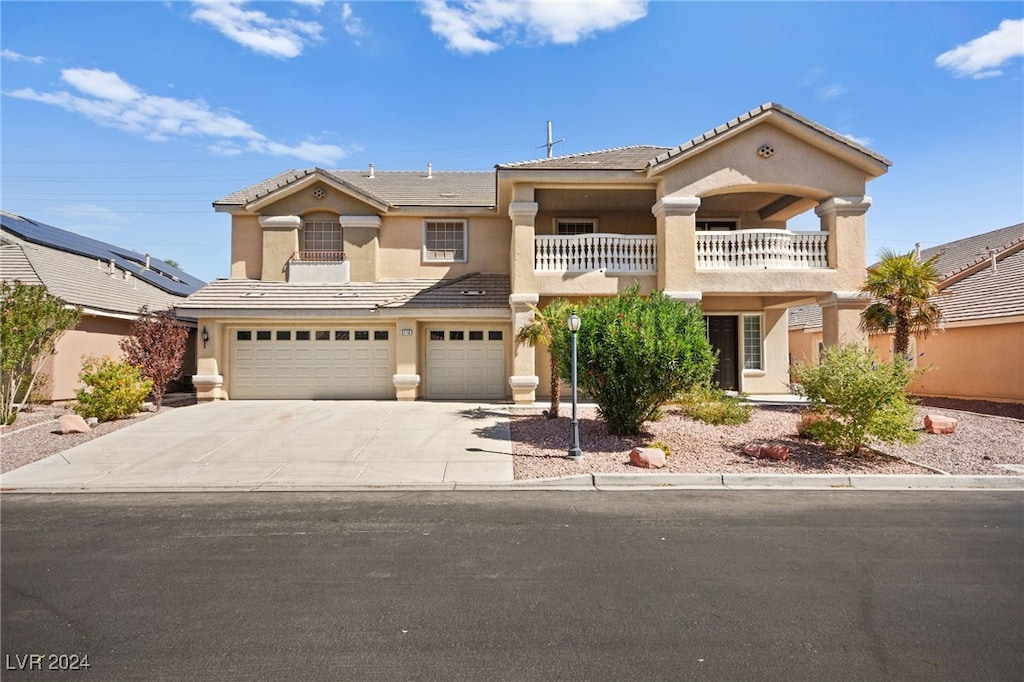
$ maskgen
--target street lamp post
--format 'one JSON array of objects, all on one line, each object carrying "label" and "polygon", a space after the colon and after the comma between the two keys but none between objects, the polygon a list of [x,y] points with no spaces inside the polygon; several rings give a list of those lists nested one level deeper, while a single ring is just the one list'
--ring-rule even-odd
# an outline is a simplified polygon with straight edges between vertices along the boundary
[{"label": "street lamp post", "polygon": [[579,425],[577,413],[578,406],[577,393],[577,334],[580,327],[581,319],[573,309],[567,322],[571,335],[571,373],[572,395],[572,414],[573,444],[568,453],[568,458],[574,460],[580,460],[584,457],[580,447]]}]

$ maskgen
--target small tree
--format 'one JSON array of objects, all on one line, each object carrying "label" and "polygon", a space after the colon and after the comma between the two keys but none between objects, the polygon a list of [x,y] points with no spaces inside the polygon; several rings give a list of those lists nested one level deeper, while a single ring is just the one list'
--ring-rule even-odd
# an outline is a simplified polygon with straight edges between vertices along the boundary
[{"label": "small tree", "polygon": [[153,314],[143,305],[137,319],[132,323],[130,336],[123,338],[120,343],[126,362],[139,367],[142,376],[152,381],[152,387],[154,402],[157,408],[161,407],[168,383],[179,375],[186,347],[189,332],[187,328],[176,321],[171,311],[167,310]]},{"label": "small tree", "polygon": [[791,371],[795,391],[811,400],[811,412],[819,417],[806,426],[807,433],[831,448],[856,454],[869,436],[884,442],[914,443],[919,435],[913,429],[914,407],[904,391],[917,372],[903,356],[895,356],[892,362],[880,361],[873,351],[855,344],[826,347],[818,363],[796,364]]},{"label": "small tree", "polygon": [[884,248],[879,254],[879,262],[870,269],[861,290],[871,295],[874,301],[861,315],[861,327],[867,331],[894,332],[894,354],[903,357],[907,357],[910,337],[914,333],[926,337],[942,320],[941,308],[931,299],[939,292],[940,277],[935,267],[939,255],[922,262],[914,252],[899,254]]},{"label": "small tree", "polygon": [[554,419],[559,416],[560,398],[560,384],[561,376],[556,355],[550,350],[556,330],[565,326],[568,315],[569,305],[565,299],[555,299],[547,304],[542,310],[530,305],[535,317],[532,322],[520,328],[515,337],[516,342],[532,347],[542,344],[549,348],[550,364],[550,407],[547,413],[547,418]]},{"label": "small tree", "polygon": [[[0,424],[11,424],[31,393],[45,357],[54,353],[56,344],[66,331],[76,326],[81,314],[80,308],[70,306],[62,299],[52,295],[41,285],[28,285],[16,280],[0,282],[0,393]],[[21,406],[14,406],[19,394],[22,398]]]},{"label": "small tree", "polygon": [[[592,299],[578,311],[581,321],[578,343],[579,385],[594,398],[610,433],[618,435],[634,435],[639,433],[645,421],[657,418],[661,407],[683,391],[711,379],[716,356],[708,341],[702,313],[697,306],[671,299],[658,290],[646,298],[640,296],[638,287],[633,287],[616,297]],[[570,332],[561,325],[553,336],[552,351],[557,354],[562,375],[570,375]]]}]

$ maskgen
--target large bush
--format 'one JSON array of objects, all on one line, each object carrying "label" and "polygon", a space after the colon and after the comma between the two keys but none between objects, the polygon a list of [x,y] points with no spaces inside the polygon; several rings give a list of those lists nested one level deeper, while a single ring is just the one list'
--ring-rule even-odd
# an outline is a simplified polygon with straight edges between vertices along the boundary
[{"label": "large bush", "polygon": [[23,404],[34,391],[34,386],[44,361],[48,355],[55,353],[55,346],[64,333],[77,325],[82,309],[69,306],[64,300],[52,295],[42,285],[28,285],[16,280],[0,282],[0,424],[13,424],[18,408],[14,405],[20,395]]},{"label": "large bush", "polygon": [[109,421],[133,415],[141,410],[145,399],[150,394],[153,385],[151,380],[142,378],[138,367],[129,363],[113,361],[109,356],[101,357],[89,356],[84,359],[79,379],[86,387],[76,391],[76,401],[73,410],[84,418],[95,417],[101,421]]},{"label": "large bush", "polygon": [[753,406],[740,397],[728,395],[723,389],[707,384],[702,384],[694,387],[678,396],[676,401],[683,413],[693,419],[714,425],[743,424],[750,421],[753,410]]},{"label": "large bush", "polygon": [[127,362],[140,368],[142,376],[152,381],[154,403],[160,408],[168,383],[179,375],[186,348],[189,332],[187,328],[176,320],[172,312],[168,310],[152,313],[143,305],[138,317],[131,325],[131,335],[122,339],[120,345]]},{"label": "large bush", "polygon": [[855,453],[869,437],[885,442],[915,443],[919,434],[913,429],[914,405],[904,392],[916,372],[903,357],[897,356],[890,362],[879,360],[873,351],[855,344],[848,344],[825,348],[818,363],[798,364],[790,370],[795,391],[812,401],[811,412],[818,417],[807,425],[806,430],[814,438],[831,448]]},{"label": "large bush", "polygon": [[[621,435],[633,435],[639,433],[645,421],[656,419],[662,406],[680,393],[695,385],[709,381],[716,361],[716,356],[708,341],[702,313],[696,306],[672,299],[657,291],[646,298],[640,296],[637,287],[615,297],[591,299],[577,311],[582,320],[578,337],[578,367],[579,385],[596,403],[610,433]],[[561,376],[571,377],[570,333],[562,326],[552,339],[552,352],[558,356]]]}]

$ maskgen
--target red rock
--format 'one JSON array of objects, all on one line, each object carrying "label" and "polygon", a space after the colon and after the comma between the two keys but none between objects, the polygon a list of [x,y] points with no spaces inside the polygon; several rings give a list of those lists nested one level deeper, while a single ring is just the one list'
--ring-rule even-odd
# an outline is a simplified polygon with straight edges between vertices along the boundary
[{"label": "red rock", "polygon": [[666,467],[666,457],[663,451],[659,448],[635,448],[629,453],[630,463],[641,468],[651,468],[656,469]]},{"label": "red rock", "polygon": [[791,450],[786,446],[779,444],[748,443],[742,447],[742,452],[749,456],[757,458],[767,458],[779,461],[784,461],[788,459]]},{"label": "red rock", "polygon": [[82,417],[76,414],[61,415],[58,421],[59,429],[62,434],[79,433],[89,433],[91,429]]},{"label": "red rock", "polygon": [[958,423],[957,419],[942,415],[934,415],[930,414],[925,416],[924,420],[926,431],[935,434],[941,434],[954,433],[957,427]]}]

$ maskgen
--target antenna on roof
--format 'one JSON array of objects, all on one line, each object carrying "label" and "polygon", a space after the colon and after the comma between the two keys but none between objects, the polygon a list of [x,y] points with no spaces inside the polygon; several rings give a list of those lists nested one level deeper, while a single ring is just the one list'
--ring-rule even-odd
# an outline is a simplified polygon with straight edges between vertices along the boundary
[{"label": "antenna on roof", "polygon": [[554,145],[566,141],[563,139],[553,140],[552,129],[552,123],[549,119],[547,122],[547,144],[536,147],[538,149],[544,147],[547,149],[547,158],[552,158],[552,152]]}]

